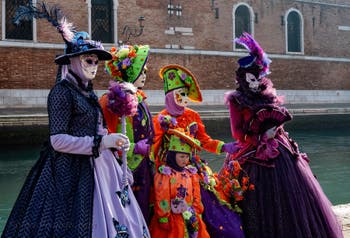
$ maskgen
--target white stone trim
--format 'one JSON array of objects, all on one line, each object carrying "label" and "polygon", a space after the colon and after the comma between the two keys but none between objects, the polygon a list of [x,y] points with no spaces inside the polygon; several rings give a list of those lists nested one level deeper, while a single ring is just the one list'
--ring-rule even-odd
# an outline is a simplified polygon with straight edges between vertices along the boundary
[{"label": "white stone trim", "polygon": [[114,44],[117,45],[118,45],[119,40],[118,33],[118,15],[117,11],[119,6],[119,1],[117,0],[113,0],[113,28],[114,40]]},{"label": "white stone trim", "polygon": [[88,33],[91,38],[92,36],[92,21],[91,16],[92,18],[92,12],[91,8],[92,8],[91,0],[87,0],[84,2],[86,2],[88,10]]},{"label": "white stone trim", "polygon": [[192,33],[192,31],[193,33],[192,28],[180,27],[175,27],[175,32],[184,33]]},{"label": "white stone trim", "polygon": [[[277,90],[277,94],[285,96],[285,104],[327,104],[346,103],[350,103],[350,90]],[[0,89],[0,108],[23,107],[46,107],[49,90],[47,89]],[[199,105],[223,105],[224,99],[224,93],[230,90],[201,90],[203,98],[203,102]],[[144,90],[148,97],[147,100],[149,105],[154,106],[164,105],[165,98],[163,90]],[[96,90],[96,92],[99,97],[108,91],[106,90]]]},{"label": "white stone trim", "polygon": [[9,47],[28,48],[32,48],[51,49],[64,49],[65,45],[64,43],[44,43],[28,41],[10,40],[6,40],[4,41],[0,41],[0,47]]},{"label": "white stone trim", "polygon": [[343,4],[329,3],[320,2],[313,0],[295,0],[295,2],[306,3],[313,4],[322,5],[334,7],[346,8],[350,8],[350,5]]},{"label": "white stone trim", "polygon": [[184,46],[186,45],[182,46],[182,49],[189,50],[193,50],[196,48],[193,46]]},{"label": "white stone trim", "polygon": [[[212,56],[235,57],[239,57],[246,56],[247,52],[241,52],[235,51],[237,52],[225,51],[220,51],[198,50],[187,50],[183,49],[177,50],[173,50],[167,47],[167,46],[171,46],[169,45],[165,45],[166,49],[161,49],[151,48],[150,51],[151,53],[168,54],[172,54],[195,55],[205,55]],[[281,59],[299,60],[314,61],[318,61],[337,62],[341,62],[350,63],[350,58],[330,57],[307,56],[303,55],[291,55],[273,54],[269,54],[267,51],[269,58],[274,59],[272,58]]]},{"label": "white stone trim", "polygon": [[4,40],[5,40],[6,36],[6,12],[5,8],[6,10],[5,0],[2,0],[2,21],[1,25],[2,31],[1,39]]},{"label": "white stone trim", "polygon": [[350,26],[338,26],[338,30],[345,31],[350,31]]},{"label": "white stone trim", "polygon": [[[285,52],[288,54],[304,54],[304,21],[302,13],[297,9],[295,8],[291,8],[287,10],[284,16],[284,20],[285,36]],[[300,17],[301,22],[299,23],[301,24],[300,29],[301,33],[300,31],[301,36],[300,39],[301,48],[301,52],[289,52],[288,49],[288,20],[287,22],[288,16],[291,12],[296,12]]]},{"label": "white stone trim", "polygon": [[[151,48],[150,52],[162,54],[172,54],[195,55],[222,56],[227,57],[241,57],[246,55],[246,52],[217,51],[204,50],[188,49],[189,48],[183,49],[177,49],[171,48],[171,44],[167,44],[164,48]],[[274,59],[300,60],[313,61],[342,62],[346,63],[350,63],[350,58],[332,57],[320,57],[316,56],[296,55],[271,54],[267,52],[269,58]],[[40,43],[17,41],[0,41],[0,47],[8,47],[29,48],[52,49],[64,49],[65,44],[61,43]],[[114,44],[103,44],[106,49],[110,49]]]},{"label": "white stone trim", "polygon": [[[37,42],[37,19],[35,18],[33,18],[33,23],[32,21],[33,27],[32,25],[33,32],[32,30],[33,38],[33,42]],[[37,4],[37,0],[32,0],[32,4],[35,6]],[[49,23],[48,27],[51,27],[51,23]]]}]

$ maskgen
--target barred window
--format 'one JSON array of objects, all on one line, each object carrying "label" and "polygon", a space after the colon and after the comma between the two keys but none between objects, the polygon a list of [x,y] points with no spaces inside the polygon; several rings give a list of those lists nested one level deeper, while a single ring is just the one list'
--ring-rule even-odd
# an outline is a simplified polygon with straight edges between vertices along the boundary
[{"label": "barred window", "polygon": [[91,11],[91,25],[92,39],[106,43],[112,43],[114,42],[113,35],[113,0],[92,0],[91,3],[92,8]]},{"label": "barred window", "polygon": [[[250,34],[252,33],[251,24],[251,15],[249,10],[247,6],[243,5],[240,6],[236,8],[235,15],[235,38],[237,38],[241,36],[243,32],[246,32]],[[244,49],[244,46],[237,44],[235,46],[236,49]]]},{"label": "barred window", "polygon": [[32,3],[32,1],[30,0],[6,0],[5,3],[5,13],[6,11],[5,17],[6,21],[5,28],[6,26],[6,31],[5,35],[6,39],[30,40],[33,40],[33,21],[22,21],[19,25],[15,25],[12,20],[19,5],[27,5],[28,3]]},{"label": "barred window", "polygon": [[296,11],[292,11],[288,14],[287,19],[287,36],[288,52],[302,52],[302,27],[301,16]]}]

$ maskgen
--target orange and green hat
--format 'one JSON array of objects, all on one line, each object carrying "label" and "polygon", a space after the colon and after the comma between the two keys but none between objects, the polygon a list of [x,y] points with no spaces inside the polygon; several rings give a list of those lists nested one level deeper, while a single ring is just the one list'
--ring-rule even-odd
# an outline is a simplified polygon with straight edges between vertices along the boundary
[{"label": "orange and green hat", "polygon": [[191,155],[193,151],[200,151],[201,149],[201,145],[200,141],[194,138],[190,135],[185,133],[182,128],[178,128],[174,129],[170,129],[166,132],[170,135],[169,149],[167,150],[176,152],[187,153]]},{"label": "orange and green hat", "polygon": [[150,49],[148,45],[133,45],[135,46],[127,45],[123,45],[118,48],[112,47],[110,52],[112,55],[112,60],[106,61],[105,64],[105,68],[108,74],[118,81],[123,81],[131,83],[134,83],[140,75],[146,64],[148,57],[149,53],[149,49]]},{"label": "orange and green hat", "polygon": [[186,68],[182,66],[174,64],[170,64],[172,65],[167,65],[161,68],[159,72],[159,75],[164,82],[164,91],[166,95],[169,91],[171,91],[177,89],[186,87],[187,89],[188,87],[188,97],[191,101],[196,102],[200,102],[202,101],[202,97],[198,82],[195,76]]}]

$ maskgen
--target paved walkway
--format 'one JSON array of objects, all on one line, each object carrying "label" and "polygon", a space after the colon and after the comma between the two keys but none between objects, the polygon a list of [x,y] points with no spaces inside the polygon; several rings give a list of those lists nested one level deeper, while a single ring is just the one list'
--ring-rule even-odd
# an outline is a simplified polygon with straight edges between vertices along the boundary
[{"label": "paved walkway", "polygon": [[350,202],[349,204],[345,204],[334,206],[333,209],[338,218],[342,225],[342,227],[344,238],[350,238]]}]

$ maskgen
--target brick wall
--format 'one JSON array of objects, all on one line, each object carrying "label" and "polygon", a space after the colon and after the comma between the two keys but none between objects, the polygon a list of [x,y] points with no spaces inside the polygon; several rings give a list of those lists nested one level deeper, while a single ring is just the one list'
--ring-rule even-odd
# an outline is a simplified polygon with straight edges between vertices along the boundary
[{"label": "brick wall", "polygon": [[[254,34],[256,38],[273,60],[270,77],[278,89],[285,90],[350,90],[350,84],[348,77],[350,70],[350,49],[349,45],[350,31],[340,31],[337,26],[348,26],[350,21],[350,3],[338,1],[338,5],[330,5],[335,1],[327,0],[321,2],[331,4],[312,4],[298,1],[270,0],[250,0],[244,2],[250,5],[257,16],[258,21],[254,25]],[[122,30],[124,25],[135,25],[140,14],[145,16],[144,26],[144,32],[139,38],[131,38],[131,43],[149,44],[153,50],[150,56],[148,65],[150,69],[148,76],[147,89],[154,90],[163,89],[157,73],[160,67],[169,63],[177,63],[187,66],[198,78],[202,89],[228,89],[234,87],[233,80],[234,72],[238,55],[245,52],[237,51],[232,56],[232,9],[240,1],[232,0],[216,0],[220,18],[216,19],[214,13],[211,9],[209,0],[194,0],[190,1],[176,0],[171,1],[175,4],[182,4],[182,17],[168,16],[167,11],[168,1],[130,0],[118,0],[118,38],[123,40]],[[27,48],[11,46],[4,39],[0,43],[0,54],[6,59],[0,61],[0,89],[48,89],[54,83],[57,67],[53,62],[55,55],[62,53],[62,49]],[[281,24],[281,17],[289,8],[294,8],[302,13],[304,22],[304,43],[305,51],[304,55],[286,55],[284,28]],[[88,31],[88,7],[86,1],[55,0],[48,2],[59,4],[71,23],[72,21],[79,31]],[[62,43],[62,39],[53,27],[45,20],[37,20],[37,38],[39,43]],[[109,78],[103,71],[103,64],[101,63],[95,85],[96,89],[105,89],[108,85]],[[182,47],[193,47],[194,50],[180,55],[176,49],[161,52],[167,45],[178,45]],[[192,34],[166,34],[165,31],[173,27],[179,27],[190,29]],[[105,45],[108,50],[112,45]]]}]

